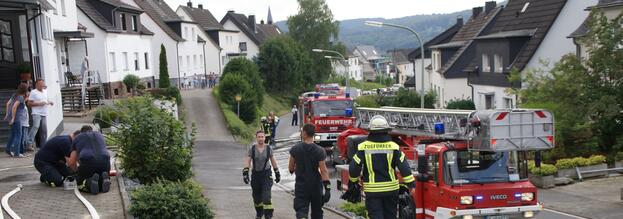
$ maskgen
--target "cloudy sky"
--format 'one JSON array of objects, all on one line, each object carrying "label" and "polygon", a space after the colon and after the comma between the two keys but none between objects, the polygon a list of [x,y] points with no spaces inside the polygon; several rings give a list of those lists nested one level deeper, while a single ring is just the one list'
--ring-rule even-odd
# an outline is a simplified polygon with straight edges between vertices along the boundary
[{"label": "cloudy sky", "polygon": [[[325,0],[337,20],[351,19],[356,18],[374,18],[378,17],[387,18],[394,18],[421,14],[444,13],[450,13],[478,6],[484,6],[485,2],[491,0]],[[268,7],[270,6],[273,18],[276,21],[286,20],[288,16],[296,14],[298,9],[298,5],[297,0],[192,0],[193,6],[200,4],[211,11],[219,21],[228,10],[234,10],[239,13],[250,14],[254,14],[261,19],[266,19]],[[189,0],[165,0],[175,11],[180,4],[186,4]]]}]

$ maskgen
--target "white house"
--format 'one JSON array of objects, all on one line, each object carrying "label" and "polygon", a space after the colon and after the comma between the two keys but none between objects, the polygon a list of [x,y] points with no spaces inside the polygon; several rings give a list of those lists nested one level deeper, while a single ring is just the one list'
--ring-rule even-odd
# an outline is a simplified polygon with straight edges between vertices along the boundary
[{"label": "white house", "polygon": [[218,60],[218,55],[219,49],[217,44],[204,36],[202,31],[194,21],[181,18],[177,13],[162,0],[125,0],[128,1],[133,1],[146,12],[141,16],[147,17],[142,20],[144,25],[155,33],[152,42],[152,48],[154,55],[153,62],[155,66],[159,66],[159,56],[162,44],[167,48],[167,55],[169,74],[172,83],[181,86],[185,81],[180,79],[196,75],[203,75],[219,71]]},{"label": "white house", "polygon": [[[614,19],[623,12],[623,0],[600,0],[596,5],[586,8],[587,11],[592,10],[593,8],[597,9],[604,14],[605,17],[609,19]],[[590,17],[587,17],[583,23],[574,31],[567,37],[573,39],[576,46],[576,56],[585,58],[588,57],[588,52],[586,47],[581,41],[582,37],[583,39],[589,31],[591,27],[588,27]]]},{"label": "white house", "polygon": [[[247,16],[243,14],[236,13],[232,10],[228,11],[220,23],[224,30],[235,31],[238,39],[236,46],[235,41],[227,41],[223,42],[222,38],[220,43],[226,52],[231,50],[233,54],[239,53],[236,55],[246,57],[250,59],[258,55],[261,44],[265,42],[270,38],[281,34],[281,32],[277,26],[273,23],[269,8],[268,18],[266,23],[262,20],[258,25],[255,15],[251,15]],[[223,46],[223,43],[227,43],[229,46]],[[227,61],[226,59],[224,65]]]},{"label": "white house", "polygon": [[106,97],[117,97],[129,93],[129,88],[126,88],[122,81],[125,76],[129,74],[136,75],[146,82],[147,86],[153,86],[155,83],[154,72],[158,72],[157,67],[152,61],[153,53],[152,42],[153,32],[142,24],[142,16],[143,10],[137,7],[119,1],[99,0],[75,0],[78,7],[78,21],[90,31],[94,33],[95,37],[86,41],[90,56],[90,69],[99,73],[104,85]]},{"label": "white house", "polygon": [[206,42],[204,47],[205,49],[204,61],[206,66],[206,72],[220,74],[224,66],[224,58],[220,57],[225,49],[233,47],[219,42],[220,39],[224,39],[231,42],[238,39],[236,37],[236,32],[223,30],[222,26],[207,9],[204,9],[202,4],[199,4],[195,9],[190,2],[185,6],[179,6],[176,11],[177,15],[183,20],[189,23],[193,23],[193,29],[195,29],[198,37]]}]

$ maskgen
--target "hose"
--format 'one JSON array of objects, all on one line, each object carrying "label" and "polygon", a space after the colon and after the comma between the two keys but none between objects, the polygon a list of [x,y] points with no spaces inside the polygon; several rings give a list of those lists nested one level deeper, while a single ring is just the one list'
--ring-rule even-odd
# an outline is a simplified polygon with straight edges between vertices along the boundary
[{"label": "hose", "polygon": [[92,219],[98,219],[100,218],[99,215],[96,210],[91,204],[91,203],[82,196],[77,187],[75,187],[74,190],[75,195],[77,196],[79,200],[83,203],[88,210],[90,214]]},{"label": "hose", "polygon": [[[23,186],[20,184],[18,184],[16,188],[2,197],[1,202],[2,207],[7,213],[11,218],[16,219],[20,219],[20,218],[10,207],[8,203],[9,198],[13,195],[21,190]],[[1,210],[0,213],[0,219],[3,219],[3,216]]]}]

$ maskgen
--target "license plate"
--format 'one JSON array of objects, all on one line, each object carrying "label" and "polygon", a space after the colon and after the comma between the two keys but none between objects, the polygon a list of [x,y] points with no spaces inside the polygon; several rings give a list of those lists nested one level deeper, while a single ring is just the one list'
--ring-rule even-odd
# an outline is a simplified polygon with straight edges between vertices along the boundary
[{"label": "license plate", "polygon": [[507,215],[498,215],[494,216],[486,216],[485,219],[509,219],[509,216]]},{"label": "license plate", "polygon": [[330,127],[330,131],[337,131],[338,129],[338,127]]}]

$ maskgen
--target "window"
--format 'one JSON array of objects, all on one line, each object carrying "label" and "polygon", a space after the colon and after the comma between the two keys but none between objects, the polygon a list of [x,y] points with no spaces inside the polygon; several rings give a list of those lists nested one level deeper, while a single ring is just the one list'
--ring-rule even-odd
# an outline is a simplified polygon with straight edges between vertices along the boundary
[{"label": "window", "polygon": [[140,53],[136,52],[134,54],[134,64],[135,70],[140,70],[139,59],[139,54]]},{"label": "window", "polygon": [[127,30],[126,21],[126,15],[123,13],[120,14],[120,19],[122,30]]},{"label": "window", "polygon": [[61,11],[63,16],[66,16],[66,9],[65,0],[61,0],[60,3],[61,1]]},{"label": "window", "polygon": [[127,70],[125,71],[129,70],[128,56],[127,52],[123,52],[124,68],[124,70]]},{"label": "window", "polygon": [[13,47],[13,38],[11,26],[12,25],[10,20],[1,20],[0,18],[0,61],[4,61],[13,63],[14,61],[15,63],[15,50]]},{"label": "window", "polygon": [[506,109],[512,109],[513,107],[513,103],[512,98],[503,98],[503,102],[505,110]]},{"label": "window", "polygon": [[247,46],[246,42],[240,42],[239,44],[239,48],[241,52],[247,51]]},{"label": "window", "polygon": [[182,56],[178,56],[178,61],[180,69],[183,67],[183,57]]},{"label": "window", "polygon": [[195,55],[193,55],[193,64],[194,68],[195,68],[199,67],[196,65],[198,64],[197,61],[197,56]]},{"label": "window", "polygon": [[191,27],[191,35],[192,33],[191,37],[193,41],[196,41],[196,37],[194,28]]},{"label": "window", "polygon": [[184,27],[184,35],[187,36],[182,38],[188,39],[189,38],[188,35],[188,27]]},{"label": "window", "polygon": [[487,94],[489,95],[485,95],[485,109],[493,109],[495,108],[494,103],[494,95],[492,94]]},{"label": "window", "polygon": [[467,151],[449,151],[445,152],[444,161],[445,163],[444,168],[445,182],[450,185],[494,183],[516,181],[527,179],[527,174],[520,173],[524,169],[520,163],[518,155],[523,156],[524,153],[520,154],[514,151],[510,152]]},{"label": "window", "polygon": [[135,15],[133,15],[131,21],[131,26],[133,31],[138,31],[138,30],[137,23],[138,25],[137,16]]},{"label": "window", "polygon": [[498,73],[502,73],[503,71],[503,60],[501,56],[502,55],[496,54],[494,56],[494,72]]},{"label": "window", "polygon": [[485,72],[490,72],[490,68],[489,59],[488,55],[483,53],[482,56],[482,71]]},{"label": "window", "polygon": [[187,69],[190,69],[191,67],[190,61],[190,57],[188,54],[186,57],[186,65]]},{"label": "window", "polygon": [[116,66],[116,61],[115,54],[114,52],[110,52],[109,55],[109,63],[110,71],[113,72],[117,71]]},{"label": "window", "polygon": [[149,69],[149,57],[148,53],[144,53],[145,67],[145,69]]}]

